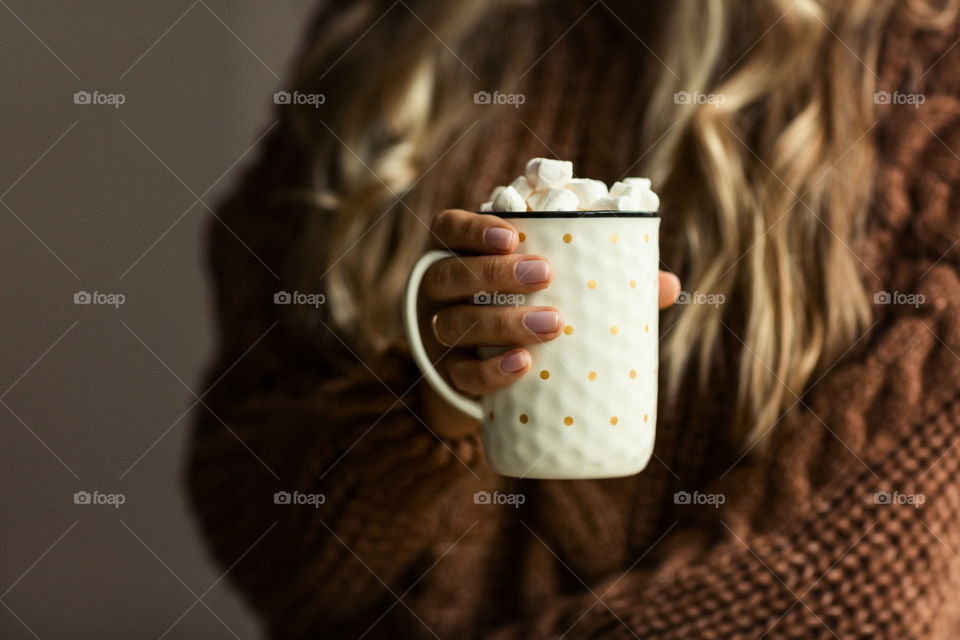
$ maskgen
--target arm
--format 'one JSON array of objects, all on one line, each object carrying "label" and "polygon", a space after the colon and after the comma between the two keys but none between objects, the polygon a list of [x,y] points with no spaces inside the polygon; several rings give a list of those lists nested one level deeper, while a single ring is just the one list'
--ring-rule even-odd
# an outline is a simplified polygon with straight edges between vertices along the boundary
[{"label": "arm", "polygon": [[[497,481],[485,467],[475,429],[443,438],[421,418],[425,403],[408,359],[394,351],[364,364],[344,349],[345,368],[334,368],[331,359],[300,343],[280,318],[272,294],[290,288],[272,274],[281,273],[285,249],[298,232],[299,219],[289,208],[271,208],[258,194],[259,170],[246,177],[247,188],[226,205],[211,228],[210,249],[217,300],[219,352],[207,380],[209,391],[198,410],[188,465],[187,487],[214,556],[247,598],[281,635],[337,633],[349,627],[358,636],[391,605],[417,575],[469,530],[459,544],[465,549],[489,537],[488,527],[474,526],[473,493],[482,488],[492,490]],[[323,494],[320,506],[275,504],[274,493]],[[390,629],[385,622],[370,638]],[[323,318],[315,330],[329,331]]]}]

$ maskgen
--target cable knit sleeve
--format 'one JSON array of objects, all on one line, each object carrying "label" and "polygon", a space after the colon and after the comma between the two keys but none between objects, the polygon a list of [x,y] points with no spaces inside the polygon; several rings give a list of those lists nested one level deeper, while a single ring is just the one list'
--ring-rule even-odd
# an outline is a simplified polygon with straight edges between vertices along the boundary
[{"label": "cable knit sleeve", "polygon": [[[450,442],[437,437],[418,416],[421,409],[410,360],[394,353],[366,363],[346,352],[354,365],[334,370],[327,358],[297,343],[274,303],[274,292],[289,289],[281,278],[284,253],[298,234],[298,218],[290,210],[265,206],[258,192],[262,169],[247,176],[246,186],[212,221],[210,243],[220,344],[197,415],[188,468],[189,493],[214,556],[253,607],[261,612],[277,637],[302,637],[314,632],[337,638],[348,627],[358,636],[363,625],[381,618],[414,576],[413,567],[428,566],[469,528],[447,514],[447,503],[472,504],[472,492],[496,482],[482,466],[479,441],[472,437]],[[331,331],[329,324],[318,314],[316,332]],[[482,539],[485,526],[471,530],[471,539]],[[266,141],[267,146],[278,144],[276,135]]]}]

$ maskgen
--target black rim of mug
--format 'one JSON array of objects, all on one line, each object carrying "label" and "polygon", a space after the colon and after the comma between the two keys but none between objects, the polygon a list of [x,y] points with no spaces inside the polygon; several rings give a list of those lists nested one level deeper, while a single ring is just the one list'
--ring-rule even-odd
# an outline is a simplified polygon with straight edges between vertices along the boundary
[{"label": "black rim of mug", "polygon": [[483,214],[488,214],[503,218],[517,219],[576,218],[660,218],[659,214],[651,212],[640,212],[614,211],[544,211],[522,212],[476,212]]}]

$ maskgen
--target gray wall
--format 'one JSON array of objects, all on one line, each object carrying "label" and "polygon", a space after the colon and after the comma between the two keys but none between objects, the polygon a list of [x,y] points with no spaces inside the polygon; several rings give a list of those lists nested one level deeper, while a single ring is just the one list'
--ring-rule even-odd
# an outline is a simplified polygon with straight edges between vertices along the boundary
[{"label": "gray wall", "polygon": [[[204,553],[181,487],[189,408],[211,349],[208,284],[202,269],[201,230],[212,215],[196,200],[242,156],[266,124],[271,100],[312,1],[182,0],[169,2],[50,0],[1,0],[0,5],[0,141],[0,255],[3,355],[0,365],[0,470],[3,525],[0,529],[0,629],[1,638],[159,638],[257,638],[257,624]],[[77,291],[123,294],[122,307],[73,304]],[[123,106],[73,104],[75,91],[124,94]],[[122,506],[73,503],[76,491],[124,495]],[[242,160],[203,200],[211,206],[239,175]]]}]

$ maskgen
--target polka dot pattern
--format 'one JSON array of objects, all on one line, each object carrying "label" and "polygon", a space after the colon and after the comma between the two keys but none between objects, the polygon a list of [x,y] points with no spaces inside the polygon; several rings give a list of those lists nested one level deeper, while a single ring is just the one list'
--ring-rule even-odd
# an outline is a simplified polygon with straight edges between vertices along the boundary
[{"label": "polka dot pattern", "polygon": [[[656,288],[645,285],[648,277],[657,284],[658,257],[644,246],[655,241],[655,234],[631,226],[624,220],[610,220],[611,227],[596,233],[581,221],[559,223],[548,219],[523,221],[518,235],[526,253],[545,255],[555,265],[554,278],[550,288],[527,295],[525,306],[558,306],[566,316],[561,339],[529,347],[534,359],[536,375],[523,377],[505,390],[486,396],[494,399],[495,419],[484,434],[492,466],[502,473],[522,475],[532,478],[603,477],[610,468],[624,469],[619,475],[628,475],[642,468],[652,451],[656,403],[656,325],[645,308],[656,301]],[[557,468],[570,468],[573,475],[552,475]]]}]

